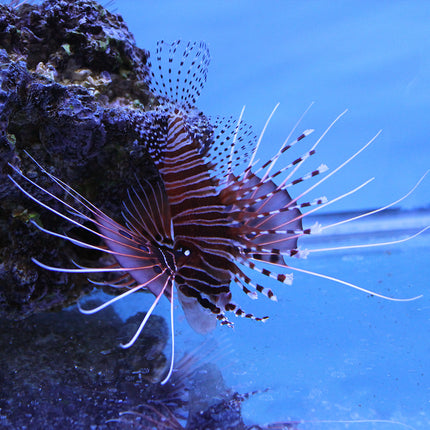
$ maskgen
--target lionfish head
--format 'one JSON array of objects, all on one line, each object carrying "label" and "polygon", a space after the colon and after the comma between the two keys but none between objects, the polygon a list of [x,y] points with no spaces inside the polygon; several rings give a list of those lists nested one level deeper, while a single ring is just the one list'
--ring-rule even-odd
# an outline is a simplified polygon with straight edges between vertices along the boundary
[{"label": "lionfish head", "polygon": [[[328,279],[382,297],[386,297],[342,280],[289,265],[286,259],[305,257],[311,252],[298,248],[301,237],[335,226],[303,228],[303,218],[357,190],[365,184],[330,201],[323,197],[307,200],[305,196],[339,170],[368,146],[370,142],[330,173],[318,180],[318,176],[327,170],[325,164],[302,175],[296,173],[314,153],[317,146],[332,124],[314,144],[299,157],[289,162],[279,161],[289,149],[303,141],[313,130],[306,130],[290,141],[291,134],[272,158],[264,162],[257,162],[255,157],[271,115],[258,139],[242,121],[231,118],[207,118],[194,107],[206,79],[209,53],[205,43],[169,43],[159,42],[150,86],[160,105],[140,128],[141,143],[152,158],[160,174],[160,180],[151,183],[140,177],[124,202],[122,223],[115,221],[58,178],[39,166],[58,188],[58,195],[46,190],[12,166],[14,170],[29,187],[35,187],[63,206],[61,211],[38,199],[14,178],[10,178],[29,198],[71,223],[98,237],[104,244],[96,245],[48,230],[36,224],[37,228],[49,234],[60,237],[81,247],[100,250],[113,257],[113,264],[102,267],[86,267],[76,264],[75,268],[56,268],[33,259],[36,264],[48,270],[76,273],[109,273],[118,275],[116,279],[107,281],[90,281],[95,284],[119,289],[123,292],[97,308],[89,310],[79,308],[86,314],[97,312],[125,297],[139,291],[150,291],[155,297],[135,335],[124,347],[132,346],[163,294],[170,302],[170,311],[172,357],[169,371],[163,383],[167,381],[172,373],[174,352],[173,318],[174,286],[188,322],[198,333],[206,333],[214,329],[217,322],[232,326],[227,313],[264,322],[268,317],[257,317],[236,305],[232,297],[235,289],[241,290],[254,300],[260,293],[275,301],[276,297],[271,289],[253,281],[247,273],[256,272],[289,286],[293,279],[292,270]],[[292,198],[289,191],[295,184],[313,179],[313,184],[296,197]],[[358,217],[363,217],[392,206],[399,201]],[[67,202],[60,194],[68,196]]]}]

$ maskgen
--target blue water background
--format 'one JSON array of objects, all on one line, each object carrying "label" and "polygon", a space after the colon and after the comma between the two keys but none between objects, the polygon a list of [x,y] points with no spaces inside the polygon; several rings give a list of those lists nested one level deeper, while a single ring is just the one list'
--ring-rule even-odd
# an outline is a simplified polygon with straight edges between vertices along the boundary
[{"label": "blue water background", "polygon": [[[335,180],[329,182],[324,190],[328,197],[334,197],[376,175],[376,180],[358,195],[340,202],[333,210],[354,209],[374,207],[393,200],[405,193],[430,166],[430,123],[429,118],[430,96],[430,3],[425,1],[302,1],[217,1],[211,2],[170,0],[157,2],[117,0],[112,7],[122,14],[141,47],[153,50],[157,40],[173,41],[178,39],[196,41],[204,40],[209,46],[212,59],[207,83],[197,106],[209,115],[239,115],[242,106],[246,105],[245,119],[259,132],[276,103],[281,104],[268,129],[260,155],[262,159],[273,154],[273,149],[280,145],[300,116],[312,101],[316,102],[297,130],[316,129],[315,136],[323,132],[332,120],[345,109],[350,110],[324,140],[312,165],[317,166],[323,162],[333,169],[382,129],[382,133],[371,147]],[[417,192],[403,203],[403,207],[421,207],[430,203],[430,179]]]},{"label": "blue water background", "polygon": [[[269,389],[251,396],[243,405],[243,416],[247,424],[265,424],[277,421],[304,421],[300,429],[342,430],[348,429],[395,430],[411,429],[422,430],[430,429],[430,379],[429,366],[430,346],[429,335],[430,296],[428,289],[430,274],[430,235],[426,234],[406,243],[379,248],[342,251],[311,255],[307,260],[289,263],[295,266],[330,275],[393,297],[404,298],[425,294],[414,302],[398,303],[381,299],[332,282],[297,273],[292,286],[272,285],[263,279],[257,280],[274,289],[278,298],[277,304],[263,297],[252,302],[242,293],[233,288],[234,299],[247,310],[260,316],[271,315],[265,324],[234,318],[235,329],[220,327],[207,338],[195,334],[185,321],[180,307],[175,307],[177,357],[202,345],[199,354],[219,366],[228,385],[241,393]],[[389,228],[382,233],[374,232],[372,226],[366,231],[367,223],[362,223],[363,233],[324,237],[323,246],[340,246],[398,239],[417,230],[391,230],[390,225],[409,222],[400,216],[380,220]],[[148,294],[120,301],[116,309],[125,317],[149,307],[153,300]],[[414,219],[411,225],[430,224],[430,213],[409,213]],[[156,313],[168,317],[169,305],[165,300],[157,309]],[[320,239],[303,243],[310,249],[321,248]],[[330,215],[323,222],[330,222]]]},{"label": "blue water background", "polygon": [[[272,155],[311,102],[316,102],[297,130],[315,128],[315,136],[306,140],[314,141],[338,114],[348,107],[348,112],[326,137],[303,173],[324,162],[334,168],[368,141],[382,128],[382,133],[366,151],[311,195],[334,198],[374,176],[375,180],[362,191],[323,210],[328,215],[307,221],[308,226],[317,220],[327,225],[337,219],[337,213],[379,207],[395,200],[407,192],[430,166],[430,3],[425,1],[225,1],[146,1],[118,0],[108,7],[123,15],[139,46],[153,51],[157,40],[203,40],[209,44],[212,58],[208,81],[197,106],[209,115],[237,115],[246,104],[245,120],[259,132],[277,101],[281,104],[266,133],[258,158],[265,159]],[[384,300],[329,281],[298,273],[291,288],[259,279],[277,292],[278,304],[261,297],[255,302],[234,289],[234,298],[246,309],[260,316],[271,315],[264,325],[248,320],[235,320],[235,329],[219,328],[209,339],[205,347],[222,370],[227,383],[241,393],[269,389],[253,396],[242,405],[246,423],[266,423],[291,419],[305,421],[299,428],[400,430],[408,427],[423,430],[430,428],[430,234],[425,234],[409,242],[383,247],[311,254],[307,260],[294,262],[298,267],[336,277],[392,297],[425,296],[413,302],[399,303]],[[392,212],[321,237],[303,242],[302,246],[312,249],[401,239],[430,224],[429,211],[416,209],[430,207],[430,178],[426,178],[417,190],[398,206],[410,212]],[[189,328],[177,306],[176,327],[177,354],[191,349],[205,341]],[[134,295],[117,306],[123,317],[148,308],[154,299],[148,295]],[[332,423],[323,420],[392,420],[388,423],[379,422]],[[169,308],[166,300],[155,312],[168,317]],[[297,155],[310,147],[304,142]]]},{"label": "blue water background", "polygon": [[[377,179],[355,195],[327,208],[326,212],[375,208],[395,200],[407,192],[430,165],[430,2],[404,1],[304,1],[218,1],[214,2],[180,1],[145,2],[121,0],[112,6],[123,16],[141,47],[153,50],[157,39],[203,41],[209,44],[212,60],[207,84],[197,106],[209,115],[239,115],[242,106],[246,105],[245,120],[259,131],[277,101],[281,104],[268,129],[259,154],[260,159],[268,158],[283,141],[297,120],[311,102],[316,101],[297,131],[314,128],[317,138],[338,114],[348,107],[348,112],[327,136],[306,172],[323,162],[334,168],[382,129],[382,135],[362,154],[312,195],[334,198],[373,176]],[[396,423],[324,423],[320,420],[393,420],[421,429],[430,428],[430,302],[428,290],[430,277],[429,234],[409,242],[385,247],[314,254],[297,266],[340,278],[393,297],[412,297],[424,293],[423,299],[407,303],[394,303],[318,278],[297,273],[292,287],[272,285],[280,302],[274,303],[262,298],[253,302],[239,292],[235,296],[245,309],[272,317],[265,325],[241,319],[234,330],[218,329],[213,339],[222,355],[217,359],[228,383],[241,392],[270,388],[267,392],[253,396],[243,407],[246,422],[261,423],[287,419],[310,420],[303,428],[405,429]],[[429,223],[428,212],[396,213],[322,239],[320,243],[311,241],[302,245],[309,248],[348,243],[364,243],[402,238]],[[399,205],[405,209],[430,207],[430,178],[427,178],[413,195]],[[179,353],[201,342],[179,315],[176,329]],[[135,299],[121,305],[122,312],[127,313],[142,306]],[[157,311],[167,316],[169,307],[165,304]]]}]

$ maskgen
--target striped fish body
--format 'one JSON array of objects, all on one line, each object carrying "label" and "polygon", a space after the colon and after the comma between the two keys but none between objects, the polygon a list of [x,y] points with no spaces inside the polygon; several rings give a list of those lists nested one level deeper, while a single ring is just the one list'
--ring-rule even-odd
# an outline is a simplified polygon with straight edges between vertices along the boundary
[{"label": "striped fish body", "polygon": [[[255,252],[275,238],[279,241],[280,235],[274,230],[282,224],[288,224],[289,229],[301,229],[300,212],[296,209],[277,215],[273,214],[263,221],[261,217],[262,212],[273,211],[292,202],[287,190],[279,190],[271,179],[260,185],[258,177],[249,171],[240,179],[232,173],[234,166],[250,158],[256,143],[256,136],[247,129],[232,121],[221,119],[210,121],[193,106],[206,80],[209,52],[204,44],[187,44],[180,56],[181,42],[170,44],[160,42],[157,47],[155,64],[150,66],[152,70],[151,90],[158,98],[160,106],[156,113],[157,120],[144,131],[147,147],[161,176],[169,202],[174,240],[174,248],[177,253],[175,280],[179,297],[190,325],[198,332],[207,332],[215,327],[216,321],[213,314],[224,324],[229,324],[224,312],[233,310],[237,315],[255,317],[244,312],[232,302],[231,284],[234,280],[244,292],[255,298],[248,288],[250,280],[238,266],[243,263],[249,267],[247,252]],[[277,243],[280,252],[297,247],[297,236],[287,239],[284,234],[283,243]],[[282,256],[257,254],[264,260],[284,262]],[[272,298],[273,292],[257,284],[256,289]]]},{"label": "striped fish body", "polygon": [[[286,266],[281,253],[296,248],[298,235],[302,228],[300,211],[296,207],[280,212],[280,208],[287,208],[292,200],[286,189],[279,189],[270,179],[263,182],[249,170],[241,179],[230,173],[227,182],[221,186],[214,166],[206,152],[210,154],[211,149],[190,134],[186,116],[180,109],[175,108],[167,115],[166,138],[154,161],[163,181],[169,203],[174,241],[173,248],[177,251],[175,280],[178,290],[178,295],[189,323],[197,332],[204,333],[213,329],[217,323],[213,313],[224,323],[229,323],[224,315],[224,311],[235,311],[237,315],[254,316],[245,313],[233,303],[230,288],[233,279],[240,278],[247,284],[249,279],[239,267],[239,263],[247,263],[247,253],[252,252],[254,257],[263,261],[282,263]],[[257,290],[266,292],[269,297],[274,295],[270,291],[258,285]],[[288,232],[282,235],[277,232],[283,226]],[[242,283],[242,289],[247,293],[251,292]],[[284,280],[282,274],[278,280]]]},{"label": "striped fish body", "polygon": [[175,279],[178,290],[178,295],[189,323],[198,333],[205,333],[215,328],[216,320],[211,313],[219,315],[223,312],[225,304],[229,302],[231,297],[230,288],[232,274],[235,270],[234,260],[238,257],[238,247],[232,246],[235,230],[231,228],[232,218],[220,200],[217,188],[219,182],[212,173],[212,165],[201,155],[201,143],[190,136],[181,112],[176,109],[168,118],[166,143],[155,163],[161,175],[169,202],[174,234],[174,249],[183,252],[177,256]]}]

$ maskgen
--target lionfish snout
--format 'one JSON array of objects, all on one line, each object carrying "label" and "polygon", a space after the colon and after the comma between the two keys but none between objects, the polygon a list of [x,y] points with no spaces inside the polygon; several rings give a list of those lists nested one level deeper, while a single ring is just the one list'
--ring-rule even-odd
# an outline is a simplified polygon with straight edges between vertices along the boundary
[{"label": "lionfish snout", "polygon": [[[86,314],[97,312],[125,297],[139,291],[149,291],[156,297],[135,335],[124,347],[132,346],[163,294],[170,302],[172,360],[169,371],[162,384],[166,382],[172,373],[174,356],[174,333],[173,322],[174,286],[188,322],[198,333],[206,333],[214,329],[217,323],[232,325],[226,315],[230,312],[237,316],[263,321],[268,317],[257,317],[244,311],[231,300],[236,286],[254,300],[260,293],[275,301],[276,297],[271,289],[252,281],[249,269],[288,286],[293,282],[293,270],[332,280],[336,282],[380,297],[389,298],[342,280],[289,265],[286,257],[300,258],[325,249],[307,251],[298,247],[301,237],[338,225],[303,227],[303,218],[357,190],[368,183],[330,201],[324,197],[308,200],[306,195],[347,164],[369,145],[373,139],[334,170],[318,179],[328,169],[324,164],[298,177],[297,172],[315,152],[315,148],[338,118],[328,128],[310,149],[291,162],[279,161],[289,149],[311,134],[313,130],[306,130],[294,140],[287,139],[272,158],[262,163],[255,162],[255,157],[271,115],[258,139],[249,127],[240,120],[217,118],[208,121],[194,106],[206,79],[209,53],[205,45],[176,42],[171,45],[161,42],[157,45],[156,66],[152,70],[151,90],[159,97],[160,107],[152,113],[153,122],[146,122],[140,131],[142,144],[152,158],[162,181],[151,183],[141,178],[129,192],[124,204],[123,223],[116,222],[62,181],[39,166],[58,188],[58,195],[43,188],[12,166],[17,175],[29,186],[35,187],[63,206],[63,212],[38,199],[14,178],[10,178],[29,198],[69,222],[102,239],[104,245],[97,245],[48,230],[36,224],[38,229],[71,242],[81,247],[103,251],[115,258],[115,264],[103,267],[56,268],[33,259],[36,264],[48,270],[73,273],[118,273],[117,279],[108,282],[90,281],[95,284],[120,288],[126,291],[94,309],[81,311]],[[297,197],[291,197],[290,190],[294,185],[309,180],[316,181]],[[398,203],[400,199],[387,206],[341,222],[347,222],[378,212]],[[59,197],[60,193],[69,197],[70,203]],[[274,170],[277,163],[283,166]]]}]

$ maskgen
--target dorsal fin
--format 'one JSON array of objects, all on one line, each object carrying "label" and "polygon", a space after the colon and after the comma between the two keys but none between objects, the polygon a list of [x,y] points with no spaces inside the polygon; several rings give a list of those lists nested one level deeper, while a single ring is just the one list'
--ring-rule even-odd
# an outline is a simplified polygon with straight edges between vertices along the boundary
[{"label": "dorsal fin", "polygon": [[196,108],[195,103],[202,90],[207,77],[207,71],[210,60],[210,55],[207,45],[203,42],[189,42],[177,41],[170,43],[158,41],[154,61],[149,63],[151,80],[148,84],[149,88],[158,99],[161,105],[152,114],[141,128],[141,134],[145,141],[145,145],[150,155],[156,163],[164,157],[169,117],[180,114],[183,121],[183,129],[188,135],[193,143],[198,146],[200,155],[213,167],[214,178],[224,178],[244,163],[248,163],[256,145],[257,139],[250,126],[231,117],[227,118],[219,117],[209,118]]},{"label": "dorsal fin", "polygon": [[159,98],[161,103],[173,104],[189,108],[194,106],[203,88],[206,81],[208,67],[210,60],[209,50],[204,42],[184,42],[179,40],[172,43],[161,41],[157,42],[155,61],[149,61],[151,80],[148,84],[149,88],[156,97]]}]

